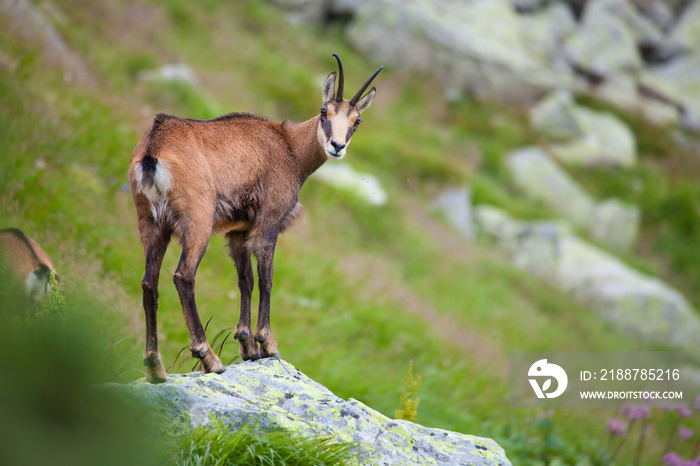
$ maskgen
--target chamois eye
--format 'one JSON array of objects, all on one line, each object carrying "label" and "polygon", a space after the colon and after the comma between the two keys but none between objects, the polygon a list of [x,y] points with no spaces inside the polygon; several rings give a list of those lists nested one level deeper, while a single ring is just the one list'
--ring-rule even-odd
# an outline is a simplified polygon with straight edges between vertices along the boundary
[{"label": "chamois eye", "polygon": [[360,124],[361,122],[362,121],[358,119],[356,120],[355,121],[353,125],[353,130],[356,130]]},{"label": "chamois eye", "polygon": [[327,116],[327,109],[324,107],[321,108],[321,114],[320,112],[321,117],[325,119]]}]

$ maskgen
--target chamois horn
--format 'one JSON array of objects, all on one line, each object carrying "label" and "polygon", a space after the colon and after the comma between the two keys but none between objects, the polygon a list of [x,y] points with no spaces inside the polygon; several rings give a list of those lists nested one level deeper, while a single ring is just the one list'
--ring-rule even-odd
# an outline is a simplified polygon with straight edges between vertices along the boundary
[{"label": "chamois horn", "polygon": [[335,100],[338,102],[343,102],[344,82],[344,75],[343,66],[340,57],[334,53],[333,55],[336,59],[338,63],[339,71],[339,78],[338,89]]},{"label": "chamois horn", "polygon": [[380,66],[372,75],[355,95],[350,101],[350,106],[355,106],[360,99],[367,88],[372,81],[378,74],[383,68],[383,66]]}]

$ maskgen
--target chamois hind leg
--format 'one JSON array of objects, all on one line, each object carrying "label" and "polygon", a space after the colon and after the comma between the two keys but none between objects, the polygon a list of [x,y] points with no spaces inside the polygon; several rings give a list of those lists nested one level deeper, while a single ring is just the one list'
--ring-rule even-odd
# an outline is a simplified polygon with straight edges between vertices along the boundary
[{"label": "chamois hind leg", "polygon": [[254,278],[251,260],[251,253],[245,244],[247,237],[245,233],[239,232],[231,232],[226,235],[229,241],[230,255],[235,263],[238,279],[238,287],[241,295],[240,310],[240,317],[233,337],[238,340],[240,345],[239,354],[243,360],[252,360],[259,359],[261,356],[251,328],[251,297],[254,286]]},{"label": "chamois hind leg", "polygon": [[183,235],[183,249],[179,264],[174,275],[174,282],[179,295],[185,320],[191,335],[191,342],[190,349],[192,356],[200,360],[204,373],[223,373],[225,369],[219,358],[211,348],[208,342],[197,310],[195,298],[195,277],[198,266],[205,252],[209,239],[209,230],[202,231],[190,231]]},{"label": "chamois hind leg", "polygon": [[144,353],[145,376],[149,383],[163,383],[166,379],[166,373],[158,347],[157,324],[158,294],[158,287],[159,275],[164,255],[170,242],[171,234],[165,227],[158,227],[154,225],[152,219],[145,217],[139,223],[139,227],[146,259],[145,273],[142,281],[143,299],[143,305],[146,321],[146,347]]},{"label": "chamois hind leg", "polygon": [[272,335],[270,327],[270,301],[272,285],[273,271],[273,259],[278,233],[278,231],[265,233],[260,244],[255,251],[258,263],[259,287],[260,293],[259,314],[254,338],[260,345],[262,357],[271,357],[280,358],[276,341]]}]

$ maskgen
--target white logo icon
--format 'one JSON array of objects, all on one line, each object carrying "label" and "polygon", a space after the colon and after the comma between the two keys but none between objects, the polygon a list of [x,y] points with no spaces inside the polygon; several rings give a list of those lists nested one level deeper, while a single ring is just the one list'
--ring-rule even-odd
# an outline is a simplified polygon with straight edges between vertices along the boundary
[{"label": "white logo icon", "polygon": [[[548,377],[540,388],[537,379],[529,378],[529,381],[538,398],[555,398],[561,395],[566,389],[568,382],[568,378],[566,373],[563,368],[555,364],[549,364],[545,358],[534,363],[530,368],[528,372],[528,377]],[[551,392],[547,392],[551,385],[552,378],[556,379],[557,383],[557,387],[555,391]]]}]

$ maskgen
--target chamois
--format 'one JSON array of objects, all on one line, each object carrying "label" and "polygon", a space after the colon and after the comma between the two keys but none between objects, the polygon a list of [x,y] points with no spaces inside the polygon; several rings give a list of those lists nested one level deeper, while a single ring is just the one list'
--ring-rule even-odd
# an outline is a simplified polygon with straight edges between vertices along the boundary
[{"label": "chamois", "polygon": [[50,277],[53,272],[57,282],[60,280],[49,256],[33,239],[17,228],[0,229],[0,260],[7,259],[10,272],[16,286],[23,287],[26,298],[32,302],[37,303],[47,296],[51,289]]},{"label": "chamois", "polygon": [[[232,113],[209,120],[184,119],[160,113],[135,147],[131,158],[129,174],[133,199],[138,215],[138,227],[146,259],[145,275],[142,281],[143,303],[146,319],[146,344],[144,359],[147,380],[152,383],[164,382],[166,374],[158,348],[156,316],[158,304],[158,281],[163,258],[172,235],[179,236],[183,252],[173,277],[191,338],[190,349],[193,357],[199,359],[205,373],[221,373],[226,369],[208,343],[195,303],[195,274],[212,235],[224,234],[228,240],[229,254],[235,263],[241,296],[240,315],[234,334],[240,345],[239,353],[243,360],[279,356],[277,345],[271,333],[269,313],[273,271],[273,256],[278,235],[290,227],[304,210],[297,197],[305,180],[329,158],[340,159],[344,157],[351,138],[361,121],[360,114],[370,106],[376,92],[374,86],[364,95],[365,90],[383,67],[379,68],[350,100],[343,99],[344,75],[341,59],[334,53],[338,66],[338,89],[335,93],[336,72],[329,73],[322,88],[323,103],[319,114],[297,125],[286,121],[280,124],[246,113]],[[251,331],[251,299],[254,283],[251,254],[257,256],[260,298],[256,332]]]}]

